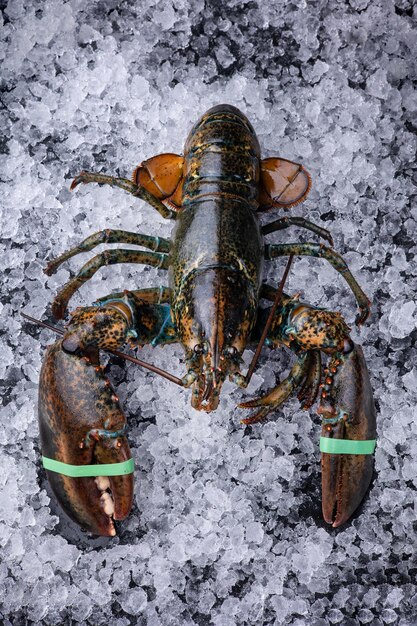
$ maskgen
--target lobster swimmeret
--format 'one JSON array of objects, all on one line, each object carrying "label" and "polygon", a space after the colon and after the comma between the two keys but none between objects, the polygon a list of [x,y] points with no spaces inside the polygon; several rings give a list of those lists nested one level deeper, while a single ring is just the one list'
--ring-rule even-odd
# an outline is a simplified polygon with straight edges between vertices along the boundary
[{"label": "lobster swimmeret", "polygon": [[[247,380],[240,370],[243,350],[260,337],[269,309],[259,308],[260,299],[274,301],[276,290],[263,282],[263,261],[294,254],[325,258],[346,280],[358,302],[357,324],[363,323],[369,314],[369,302],[340,255],[333,250],[330,232],[303,218],[285,216],[261,228],[257,214],[272,208],[287,209],[305,200],[311,185],[309,173],[299,164],[276,157],[261,160],[259,143],[250,122],[239,110],[229,105],[219,105],[206,112],[193,128],[185,144],[184,156],[163,153],[144,162],[135,169],[132,180],[85,172],[76,177],[71,186],[92,182],[117,186],[146,201],[165,217],[176,220],[172,240],[119,230],[102,230],[49,263],[45,273],[52,274],[63,261],[103,243],[132,244],[146,249],[110,249],[95,256],[60,290],[51,307],[57,320],[64,317],[69,299],[101,266],[117,263],[143,263],[168,271],[169,286],[115,293],[73,313],[63,337],[48,349],[41,372],[39,410],[42,449],[50,485],[67,514],[85,529],[107,537],[115,534],[114,520],[122,520],[128,515],[133,499],[133,482],[129,448],[125,433],[126,420],[115,394],[100,365],[99,349],[117,349],[127,341],[134,346],[180,342],[185,350],[187,370],[181,383],[192,388],[192,406],[198,410],[215,411],[223,382],[227,376],[242,387]],[[311,407],[320,391],[323,511],[324,519],[336,527],[347,521],[362,500],[372,478],[375,431],[375,411],[369,377],[361,348],[349,337],[349,329],[340,314],[305,304],[283,293],[265,340],[270,347],[285,345],[297,355],[289,376],[263,397],[239,405],[258,410],[242,423],[253,423],[267,417],[296,390],[304,408]],[[314,243],[266,244],[263,236],[294,225],[304,227],[328,241],[330,246]],[[329,355],[327,369],[322,368],[321,353]]]}]

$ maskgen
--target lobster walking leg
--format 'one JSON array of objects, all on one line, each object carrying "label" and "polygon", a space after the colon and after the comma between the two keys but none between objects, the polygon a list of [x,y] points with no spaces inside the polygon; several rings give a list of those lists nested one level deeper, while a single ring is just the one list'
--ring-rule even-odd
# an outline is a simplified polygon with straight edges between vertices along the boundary
[{"label": "lobster walking leg", "polygon": [[60,320],[64,317],[68,302],[74,293],[98,271],[103,266],[121,263],[133,263],[144,264],[163,269],[168,269],[168,255],[161,253],[132,250],[117,249],[115,250],[107,250],[97,255],[88,261],[81,269],[74,278],[67,282],[57,295],[52,304],[52,311],[55,318]]},{"label": "lobster walking leg", "polygon": [[[318,413],[322,416],[322,494],[324,519],[336,527],[347,521],[362,501],[371,481],[373,469],[373,452],[376,434],[376,419],[374,402],[368,372],[361,347],[351,340],[348,327],[340,314],[309,306],[284,294],[277,310],[266,341],[271,345],[283,344],[290,347],[299,357],[304,355],[305,371],[299,373],[299,363],[295,367],[296,377],[292,371],[289,377],[263,398],[244,403],[244,407],[261,406],[261,411],[249,419],[249,424],[276,409],[285,397],[282,390],[301,385],[298,397],[309,405],[317,394],[317,384],[321,376],[320,360],[315,356],[320,350],[330,356],[330,363],[325,371]],[[266,287],[261,295],[269,297],[274,290]],[[261,322],[265,312],[260,315]]]},{"label": "lobster walking leg", "polygon": [[145,201],[158,211],[164,218],[175,218],[176,214],[165,206],[162,202],[142,186],[140,186],[128,179],[115,177],[91,172],[82,172],[74,178],[70,188],[72,190],[81,183],[85,184],[93,182],[100,184],[106,184],[120,188]]},{"label": "lobster walking leg", "polygon": [[[145,288],[128,292],[129,296],[134,299],[137,303],[139,305],[145,302],[152,304],[170,303],[171,293],[170,287],[161,286],[156,288]],[[102,306],[108,302],[117,299],[123,299],[126,295],[126,291],[113,293],[111,295],[103,297],[97,300],[95,304]]]},{"label": "lobster walking leg", "polygon": [[[131,458],[128,443],[125,436],[126,420],[110,382],[105,377],[99,362],[99,349],[119,349],[129,338],[141,345],[151,342],[164,343],[177,341],[173,327],[167,323],[170,308],[165,305],[152,305],[139,299],[140,290],[134,294],[127,292],[120,298],[109,296],[96,306],[77,310],[72,317],[63,338],[48,348],[40,376],[39,417],[43,457],[62,464],[55,470],[48,469],[51,461],[46,466],[49,481],[58,501],[69,516],[81,526],[95,534],[111,537],[115,532],[113,520],[122,520],[128,515],[133,499],[133,475],[102,475],[101,464],[123,464]],[[88,466],[91,471],[90,476],[76,477],[58,471],[60,467],[72,469]],[[144,290],[146,296],[152,290]]]},{"label": "lobster walking leg", "polygon": [[150,236],[121,230],[109,229],[105,229],[93,234],[85,239],[76,246],[65,252],[55,259],[52,259],[44,270],[47,275],[52,275],[63,262],[81,253],[89,251],[101,244],[126,243],[145,247],[150,249],[155,252],[159,252],[168,253],[170,244],[169,240],[163,238]]},{"label": "lobster walking leg", "polygon": [[274,388],[264,396],[249,401],[243,402],[238,405],[241,408],[252,408],[259,407],[258,412],[248,418],[241,419],[241,423],[246,424],[252,424],[261,421],[272,411],[277,409],[281,404],[287,400],[290,396],[308,376],[311,357],[310,352],[306,352],[299,357],[293,366],[288,377],[281,381],[278,386]]},{"label": "lobster walking leg", "polygon": [[304,218],[293,216],[285,216],[263,226],[261,230],[263,235],[266,235],[281,230],[285,229],[293,225],[303,228],[312,232],[327,240],[332,247],[333,245],[333,240],[331,234],[328,230],[323,228]]},{"label": "lobster walking leg", "polygon": [[322,244],[308,243],[298,244],[300,243],[291,243],[289,244],[273,244],[265,246],[265,258],[268,260],[283,256],[288,256],[291,254],[299,256],[311,256],[326,259],[343,277],[350,287],[357,301],[359,308],[359,312],[356,318],[356,325],[364,324],[370,313],[370,302],[369,300],[351,273],[343,257],[332,249],[327,247]]}]

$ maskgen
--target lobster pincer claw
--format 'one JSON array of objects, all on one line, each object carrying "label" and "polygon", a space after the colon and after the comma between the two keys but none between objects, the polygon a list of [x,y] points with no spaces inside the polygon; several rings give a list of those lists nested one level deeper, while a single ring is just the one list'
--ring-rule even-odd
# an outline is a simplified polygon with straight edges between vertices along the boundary
[{"label": "lobster pincer claw", "polygon": [[376,441],[376,419],[374,402],[367,368],[361,347],[351,342],[344,353],[335,353],[330,361],[321,396],[321,402],[318,411],[323,421],[320,447],[322,454],[322,507],[324,520],[337,528],[348,520],[360,504],[371,482],[373,471],[373,453]]},{"label": "lobster pincer claw", "polygon": [[62,348],[62,339],[48,348],[41,372],[39,398],[39,418],[43,461],[52,490],[67,515],[85,529],[96,535],[112,536],[116,534],[113,520],[123,520],[130,513],[133,497],[133,462],[125,434],[126,420],[111,386],[104,376],[98,360],[98,349],[89,348],[82,356],[67,352]]}]

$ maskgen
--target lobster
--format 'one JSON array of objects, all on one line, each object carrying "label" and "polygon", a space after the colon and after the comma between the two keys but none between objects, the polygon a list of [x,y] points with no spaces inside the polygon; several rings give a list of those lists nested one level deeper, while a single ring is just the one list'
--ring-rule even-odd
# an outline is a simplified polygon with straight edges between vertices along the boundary
[{"label": "lobster", "polygon": [[[249,380],[241,371],[244,348],[261,337],[272,348],[287,346],[297,357],[288,376],[264,396],[239,404],[256,412],[240,421],[249,425],[268,417],[295,391],[304,409],[310,408],[320,394],[322,470],[322,507],[324,520],[336,528],[348,520],[360,504],[372,479],[376,428],[375,410],[369,376],[361,347],[352,341],[349,328],[340,313],[312,306],[263,282],[263,262],[281,257],[305,255],[326,259],[348,283],[358,303],[357,325],[363,324],[369,314],[370,303],[343,259],[334,249],[329,231],[301,217],[285,216],[261,227],[258,214],[274,208],[288,209],[304,201],[311,188],[311,177],[302,165],[279,157],[261,159],[259,143],[251,123],[236,107],[221,104],[207,111],[192,128],[185,144],[184,155],[162,154],[144,161],[134,170],[132,180],[83,171],[74,180],[70,189],[92,182],[118,187],[147,202],[164,217],[176,220],[171,240],[120,230],[100,230],[49,263],[44,271],[50,276],[65,261],[102,243],[132,244],[146,249],[108,249],[90,259],[58,293],[51,306],[55,319],[63,319],[71,296],[103,266],[120,263],[145,264],[168,271],[168,286],[113,293],[87,307],[74,310],[60,340],[47,349],[40,376],[39,417],[43,461],[52,489],[65,512],[86,531],[103,536],[116,535],[114,520],[123,520],[129,514],[133,497],[133,464],[126,435],[126,420],[117,396],[100,363],[99,350],[116,350],[127,342],[133,347],[181,342],[185,352],[186,373],[179,383],[191,389],[191,403],[196,410],[215,411],[226,376],[243,388]],[[327,241],[329,245],[310,243],[267,244],[264,240],[267,235],[294,225],[307,229]],[[260,307],[260,299],[275,303],[266,308]],[[322,363],[322,353],[328,356],[327,368]]]}]

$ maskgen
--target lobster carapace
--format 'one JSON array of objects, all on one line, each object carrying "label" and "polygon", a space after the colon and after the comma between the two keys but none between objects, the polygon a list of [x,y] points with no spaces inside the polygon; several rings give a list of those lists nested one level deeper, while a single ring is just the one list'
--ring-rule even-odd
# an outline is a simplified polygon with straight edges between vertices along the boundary
[{"label": "lobster carapace", "polygon": [[[60,290],[51,307],[57,319],[64,317],[69,299],[101,266],[119,263],[138,263],[168,270],[169,282],[167,286],[114,293],[85,308],[74,311],[62,339],[48,349],[41,372],[39,414],[44,463],[53,489],[64,510],[84,528],[98,535],[115,535],[114,521],[128,516],[134,492],[129,448],[125,434],[126,420],[110,383],[105,377],[99,361],[99,349],[117,349],[127,341],[134,346],[179,342],[184,346],[187,369],[181,384],[191,387],[193,408],[206,411],[216,410],[223,381],[228,377],[243,387],[247,380],[240,370],[243,350],[260,337],[269,308],[259,308],[260,299],[274,301],[276,290],[263,282],[263,262],[279,257],[304,255],[325,258],[348,283],[359,305],[357,324],[364,322],[369,313],[369,302],[340,255],[333,250],[330,232],[303,218],[286,216],[260,227],[258,213],[275,208],[287,209],[305,200],[311,185],[310,176],[302,165],[277,157],[261,159],[257,137],[247,118],[232,105],[219,105],[207,111],[192,129],[185,144],[184,155],[163,154],[142,162],[134,171],[132,180],[87,172],[77,175],[71,186],[92,182],[117,186],[150,203],[162,216],[176,220],[171,240],[120,230],[101,230],[48,264],[46,274],[52,274],[66,259],[105,243],[132,244],[146,249],[108,249],[94,257]],[[296,390],[304,408],[311,407],[319,393],[322,420],[323,516],[336,527],[348,520],[363,498],[372,477],[372,453],[375,441],[375,412],[369,377],[361,348],[353,342],[341,314],[305,304],[283,292],[265,340],[270,347],[285,345],[297,355],[289,376],[263,397],[239,405],[245,408],[257,407],[257,413],[241,421],[251,424],[266,417]],[[293,225],[308,229],[331,244],[305,243],[267,244],[264,236]],[[321,353],[329,355],[326,369],[322,368]]]}]

